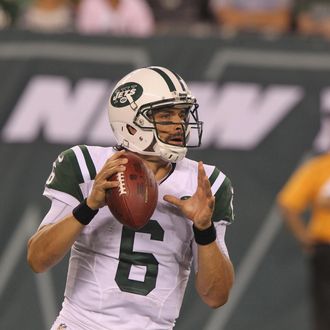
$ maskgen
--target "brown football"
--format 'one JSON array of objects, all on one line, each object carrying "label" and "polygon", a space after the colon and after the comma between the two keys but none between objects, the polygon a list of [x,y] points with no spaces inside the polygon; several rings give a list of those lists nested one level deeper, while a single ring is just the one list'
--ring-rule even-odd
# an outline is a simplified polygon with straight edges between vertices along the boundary
[{"label": "brown football", "polygon": [[126,170],[115,174],[108,179],[111,181],[119,181],[119,187],[108,190],[106,194],[106,202],[111,212],[118,221],[131,229],[136,230],[142,228],[150,219],[156,207],[158,198],[158,185],[152,171],[148,168],[140,157],[130,152],[125,152],[122,157],[127,158]]}]

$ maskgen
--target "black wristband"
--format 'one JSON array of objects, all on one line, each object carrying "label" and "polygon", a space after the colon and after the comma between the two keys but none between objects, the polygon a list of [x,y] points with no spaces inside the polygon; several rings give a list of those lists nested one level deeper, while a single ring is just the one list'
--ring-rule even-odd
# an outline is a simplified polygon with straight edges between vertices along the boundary
[{"label": "black wristband", "polygon": [[77,206],[73,209],[72,213],[75,219],[84,225],[88,225],[92,220],[99,210],[98,209],[96,210],[91,209],[87,204],[87,199],[83,199],[85,200],[82,202]]},{"label": "black wristband", "polygon": [[216,231],[213,221],[211,225],[211,226],[204,230],[200,230],[193,225],[193,230],[196,243],[200,245],[206,245],[211,243],[216,240]]}]

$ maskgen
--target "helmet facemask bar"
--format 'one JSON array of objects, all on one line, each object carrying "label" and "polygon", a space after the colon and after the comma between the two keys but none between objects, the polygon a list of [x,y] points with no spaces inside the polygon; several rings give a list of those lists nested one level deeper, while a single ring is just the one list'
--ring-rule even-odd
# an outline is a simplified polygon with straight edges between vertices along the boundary
[{"label": "helmet facemask bar", "polygon": [[[190,144],[186,147],[192,148],[196,148],[201,146],[201,142],[203,131],[203,122],[199,120],[198,111],[199,104],[195,103],[195,106],[190,108],[190,117],[192,117],[194,121],[189,121],[188,131],[188,135],[186,139],[189,140]],[[191,135],[192,130],[193,131],[197,133],[196,134],[192,136]]]},{"label": "helmet facemask bar", "polygon": [[[134,124],[140,128],[147,131],[153,130],[156,140],[169,146],[186,148],[187,147],[199,147],[201,144],[202,130],[203,122],[199,121],[197,112],[198,104],[194,102],[189,103],[183,102],[173,102],[171,99],[170,102],[161,102],[158,104],[152,104],[146,105],[139,110],[134,120]],[[173,121],[166,119],[166,111],[178,111],[182,119],[178,121]],[[164,113],[164,118],[162,119],[156,114]],[[191,133],[195,132],[193,140],[191,143]],[[174,128],[170,129],[170,126],[177,126]]]}]

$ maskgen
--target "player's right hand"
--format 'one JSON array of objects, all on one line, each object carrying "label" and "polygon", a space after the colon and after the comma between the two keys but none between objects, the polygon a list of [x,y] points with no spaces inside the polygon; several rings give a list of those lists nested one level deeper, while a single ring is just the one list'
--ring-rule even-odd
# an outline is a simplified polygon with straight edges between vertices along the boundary
[{"label": "player's right hand", "polygon": [[95,178],[92,190],[90,194],[87,199],[87,205],[91,208],[95,210],[105,206],[105,195],[107,190],[113,188],[118,187],[119,183],[118,181],[109,181],[108,178],[115,174],[126,170],[125,164],[128,162],[127,158],[120,157],[124,154],[125,150],[121,150],[112,155],[105,163],[101,170],[97,174]]}]

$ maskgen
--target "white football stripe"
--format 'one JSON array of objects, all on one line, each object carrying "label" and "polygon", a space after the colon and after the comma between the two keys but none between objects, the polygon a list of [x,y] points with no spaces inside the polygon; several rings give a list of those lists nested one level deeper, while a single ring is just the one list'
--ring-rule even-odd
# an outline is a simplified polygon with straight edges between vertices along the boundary
[{"label": "white football stripe", "polygon": [[75,146],[71,148],[74,152],[78,161],[81,172],[84,179],[84,181],[90,180],[91,179],[90,176],[89,171],[87,167],[85,159],[81,149],[80,150],[79,146]]},{"label": "white football stripe", "polygon": [[213,184],[211,188],[213,195],[215,194],[223,182],[226,176],[225,176],[221,171]]}]

